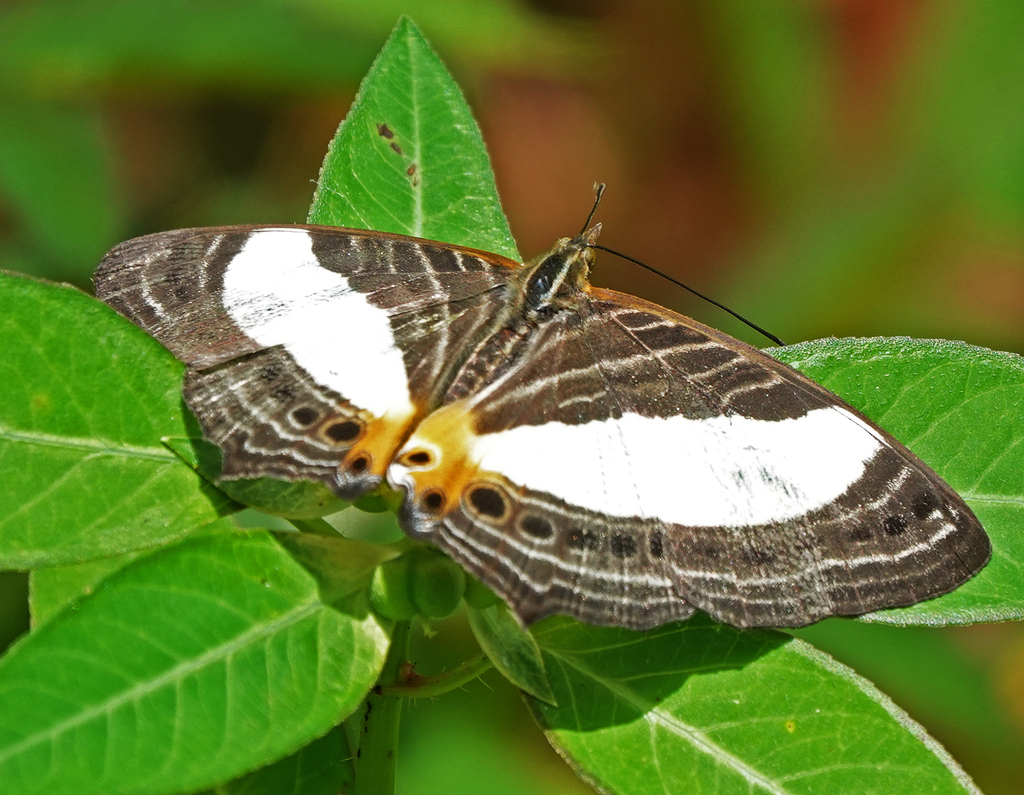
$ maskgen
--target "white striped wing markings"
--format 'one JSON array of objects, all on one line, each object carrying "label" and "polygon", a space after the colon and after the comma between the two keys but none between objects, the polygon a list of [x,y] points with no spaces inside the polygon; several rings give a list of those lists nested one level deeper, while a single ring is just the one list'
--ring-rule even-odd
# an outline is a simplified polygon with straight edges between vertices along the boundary
[{"label": "white striped wing markings", "polygon": [[650,517],[678,525],[744,527],[794,519],[833,502],[864,474],[867,462],[885,445],[875,430],[842,407],[824,407],[797,418],[769,422],[734,415],[695,420],[681,416],[654,418],[628,413],[616,419],[572,425],[554,422],[472,437],[468,456],[478,469],[497,473],[519,486],[551,494],[572,505],[617,517]]},{"label": "white striped wing markings", "polygon": [[[867,461],[884,445],[875,430],[841,407],[824,407],[797,418],[766,422],[735,415],[693,420],[682,416],[654,418],[633,414],[577,425],[558,423],[518,427],[498,433],[471,436],[468,465],[499,473],[518,485],[557,496],[572,505],[618,517],[656,517],[665,522],[693,526],[750,526],[794,519],[836,500],[863,474]],[[223,304],[232,321],[262,346],[283,345],[312,379],[378,416],[413,413],[402,353],[396,345],[387,314],[350,286],[345,277],[319,265],[307,230],[281,228],[255,231],[225,270]],[[358,344],[338,345],[344,339],[356,340]],[[417,443],[415,433],[406,448]]]},{"label": "white striped wing markings", "polygon": [[306,230],[285,228],[255,230],[224,272],[223,306],[230,317],[248,336],[267,348],[281,344],[316,383],[329,388],[380,418],[387,414],[407,416],[413,412],[402,352],[396,345],[387,314],[350,286],[345,276],[322,267],[313,252],[311,237]]}]

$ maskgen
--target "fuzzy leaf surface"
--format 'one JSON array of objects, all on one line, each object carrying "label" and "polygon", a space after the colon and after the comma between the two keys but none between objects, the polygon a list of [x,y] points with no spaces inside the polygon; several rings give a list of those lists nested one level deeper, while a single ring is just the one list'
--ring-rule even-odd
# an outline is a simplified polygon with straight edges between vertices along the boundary
[{"label": "fuzzy leaf surface", "polygon": [[172,540],[232,509],[232,503],[158,442],[162,436],[190,436],[180,394],[182,367],[156,342],[98,302],[76,289],[0,273],[0,377],[5,388],[0,391],[0,510],[0,568],[21,569],[67,564],[152,546]]},{"label": "fuzzy leaf surface", "polygon": [[372,617],[345,614],[322,602],[315,579],[266,533],[231,533],[189,539],[134,561],[96,585],[95,590],[21,640],[0,661],[0,793],[174,793],[210,786],[272,762],[322,735],[358,705],[380,673],[388,638]]},{"label": "fuzzy leaf surface", "polygon": [[633,795],[674,792],[794,795],[805,793],[885,792],[889,795],[978,792],[947,752],[883,694],[851,670],[803,642],[773,631],[741,631],[698,617],[645,632],[590,627],[560,618],[546,620],[534,630],[558,707],[529,698],[530,706],[551,742],[582,778],[602,792]]}]

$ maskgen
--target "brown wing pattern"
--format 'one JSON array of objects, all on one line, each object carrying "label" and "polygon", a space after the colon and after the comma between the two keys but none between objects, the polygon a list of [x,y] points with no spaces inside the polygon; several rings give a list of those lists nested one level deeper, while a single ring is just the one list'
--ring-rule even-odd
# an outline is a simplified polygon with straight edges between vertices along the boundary
[{"label": "brown wing pattern", "polygon": [[[223,478],[267,477],[324,482],[344,498],[353,499],[377,486],[393,454],[418,418],[431,408],[448,368],[459,365],[459,341],[479,335],[505,303],[504,286],[513,264],[494,255],[392,235],[322,227],[230,227],[167,232],[122,243],[105,257],[95,276],[97,296],[150,333],[189,366],[183,394],[207,436],[224,451]],[[408,398],[374,412],[324,379],[316,380],[291,354],[293,340],[286,337],[271,345],[253,338],[224,307],[225,275],[253,236],[282,232],[309,232],[309,247],[318,267],[344,277],[352,291],[386,314],[393,338],[385,346],[397,348],[405,367],[400,380],[408,385]],[[332,360],[330,369],[342,385],[374,378],[351,363],[356,346],[365,346],[372,331],[341,311],[326,315],[321,328],[312,320],[295,330],[295,335],[320,335],[326,342],[321,352]],[[270,291],[257,308],[268,317],[280,311]],[[281,261],[281,281],[288,281],[292,262]]]},{"label": "brown wing pattern", "polygon": [[[321,227],[229,227],[161,233],[122,244],[109,253],[96,273],[97,295],[155,337],[188,366],[184,395],[208,437],[224,451],[224,477],[320,481],[350,500],[373,489],[384,477],[407,493],[400,520],[409,535],[436,543],[502,596],[526,624],[553,613],[567,613],[587,622],[641,628],[688,617],[697,608],[736,626],[800,626],[830,615],[852,615],[920,601],[952,590],[977,572],[992,554],[988,538],[964,501],[907,449],[813,382],[749,346],[660,307],[585,284],[596,227],[522,268],[496,255],[396,235]],[[792,428],[800,438],[791,445],[783,434]]]},{"label": "brown wing pattern", "polygon": [[[403,525],[414,534],[433,540],[504,597],[526,623],[553,613],[567,613],[588,622],[643,628],[686,616],[696,607],[735,626],[801,626],[831,615],[856,615],[886,607],[908,605],[952,590],[979,570],[990,557],[990,542],[972,512],[952,489],[897,440],[879,430],[877,449],[859,476],[834,502],[781,521],[725,526],[686,525],[662,520],[655,512],[615,517],[568,503],[557,492],[525,487],[496,471],[477,471],[464,480],[440,514],[412,498],[407,504]],[[419,428],[409,444],[427,442],[447,411],[457,408],[476,419],[475,436],[452,449],[464,451],[463,468],[474,468],[472,453],[492,438],[522,426],[585,425],[629,414],[661,418],[683,413],[692,418],[739,416],[775,421],[836,405],[860,417],[821,387],[755,349],[683,317],[628,296],[593,289],[591,297],[545,324],[515,357],[517,365],[460,406],[446,407]],[[609,488],[639,489],[627,448],[626,459],[595,468]],[[664,449],[666,466],[710,451]],[[444,487],[425,472],[415,474],[418,493]],[[541,444],[536,459],[559,454]]]}]

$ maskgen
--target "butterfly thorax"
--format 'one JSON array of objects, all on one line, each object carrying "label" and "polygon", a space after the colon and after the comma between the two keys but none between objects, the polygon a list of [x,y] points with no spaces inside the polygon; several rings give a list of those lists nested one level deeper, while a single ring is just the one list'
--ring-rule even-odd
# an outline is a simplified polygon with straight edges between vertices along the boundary
[{"label": "butterfly thorax", "polygon": [[539,325],[561,311],[571,311],[580,303],[582,291],[586,290],[594,251],[589,247],[601,229],[598,225],[576,237],[559,239],[550,250],[526,263],[505,288],[508,292],[507,308],[495,318],[495,322],[468,351],[468,355],[454,371],[445,389],[441,404],[448,404],[472,394],[485,384],[492,383],[513,367],[529,346]]},{"label": "butterfly thorax", "polygon": [[579,300],[579,293],[587,288],[590,269],[594,256],[591,246],[600,231],[599,223],[575,238],[562,238],[546,253],[533,259],[525,265],[521,275],[517,305],[521,319],[534,323],[548,317],[557,310],[574,306]]}]

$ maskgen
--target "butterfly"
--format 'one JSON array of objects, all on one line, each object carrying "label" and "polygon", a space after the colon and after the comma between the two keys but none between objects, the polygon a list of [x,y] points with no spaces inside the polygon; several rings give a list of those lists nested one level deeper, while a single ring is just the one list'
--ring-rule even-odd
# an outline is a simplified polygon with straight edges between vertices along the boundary
[{"label": "butterfly", "polygon": [[163,232],[122,243],[107,254],[95,274],[96,295],[154,337],[187,365],[183,394],[207,438],[223,450],[223,479],[262,478],[321,483],[348,501],[387,486],[403,495],[398,522],[411,538],[435,544],[503,598],[524,625],[559,612],[592,624],[647,628],[704,611],[735,627],[790,627],[914,603],[949,592],[976,574],[992,555],[989,539],[967,504],[911,451],[823,387],[749,345],[653,303],[588,284],[597,225],[523,266],[493,253],[394,234],[317,226],[239,226]]}]

